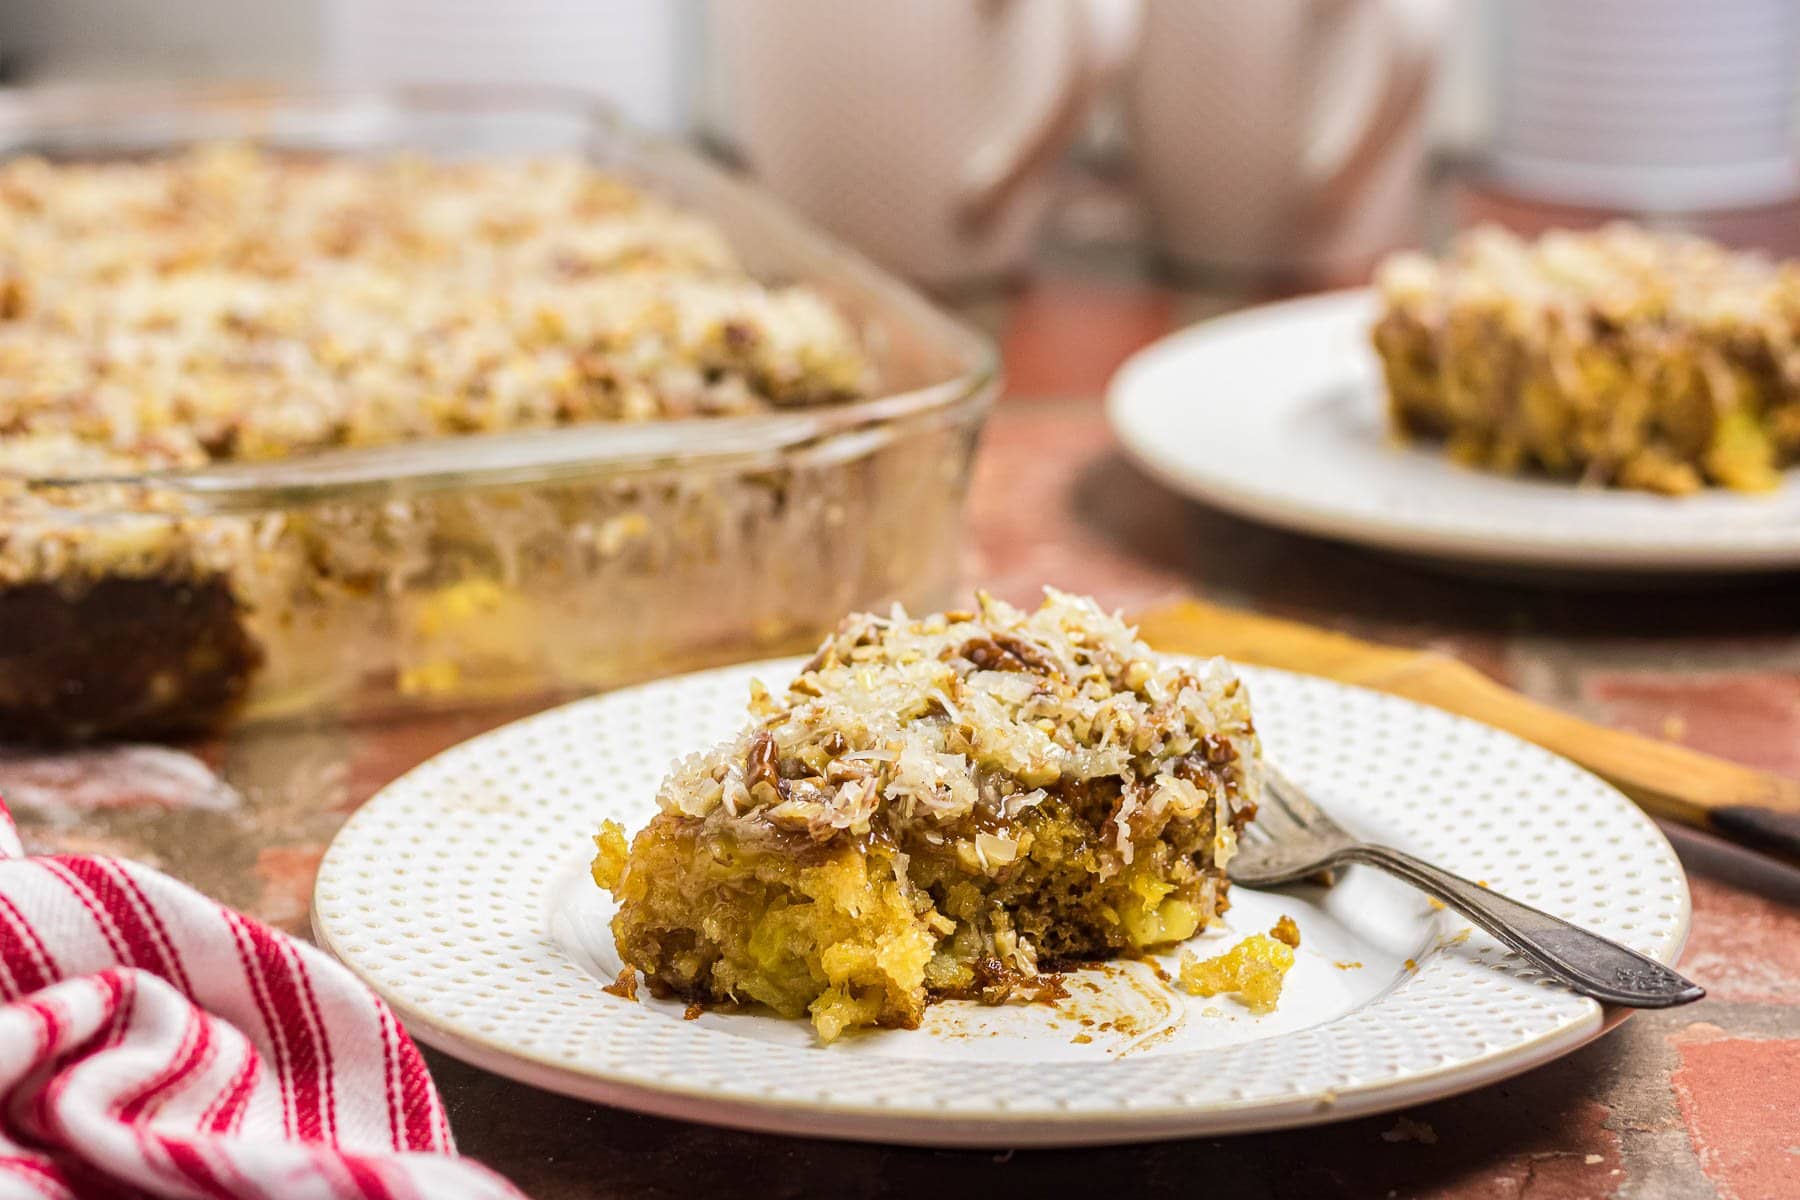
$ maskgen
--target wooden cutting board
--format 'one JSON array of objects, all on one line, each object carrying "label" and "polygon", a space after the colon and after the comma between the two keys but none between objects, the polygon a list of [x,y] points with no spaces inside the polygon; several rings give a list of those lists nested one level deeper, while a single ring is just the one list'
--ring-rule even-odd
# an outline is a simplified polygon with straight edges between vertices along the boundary
[{"label": "wooden cutting board", "polygon": [[1303,624],[1187,600],[1136,617],[1143,639],[1161,651],[1224,656],[1239,662],[1312,674],[1408,698],[1498,727],[1570,759],[1612,783],[1651,814],[1711,832],[1741,845],[1800,867],[1800,781],[1763,772],[1675,745],[1593,724],[1531,700],[1496,683],[1476,669],[1448,655],[1376,644]]}]

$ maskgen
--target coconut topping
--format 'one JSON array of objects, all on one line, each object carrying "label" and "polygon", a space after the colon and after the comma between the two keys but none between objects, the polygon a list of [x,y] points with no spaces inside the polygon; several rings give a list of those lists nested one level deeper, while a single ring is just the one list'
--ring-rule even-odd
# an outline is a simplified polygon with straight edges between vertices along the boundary
[{"label": "coconut topping", "polygon": [[1553,231],[1533,241],[1497,227],[1483,226],[1458,237],[1442,261],[1409,251],[1386,259],[1377,275],[1377,287],[1390,304],[1409,306],[1429,318],[1471,304],[1485,304],[1527,329],[1546,320],[1586,328],[1596,316],[1601,328],[1647,322],[1702,329],[1750,323],[1776,335],[1777,344],[1791,347],[1800,324],[1800,264],[1778,264],[1756,254],[1734,252],[1703,239],[1616,223],[1591,232]]},{"label": "coconut topping", "polygon": [[[755,721],[732,741],[677,764],[658,793],[662,809],[728,829],[739,839],[799,835],[821,843],[844,837],[920,837],[930,845],[951,845],[975,870],[995,874],[1028,851],[1019,818],[1056,792],[1116,779],[1118,799],[1107,829],[1113,871],[1133,861],[1135,831],[1151,820],[1198,817],[1214,799],[1221,814],[1234,814],[1254,803],[1224,765],[1255,760],[1256,745],[1243,684],[1221,659],[1198,665],[1158,658],[1119,617],[1106,615],[1092,601],[1049,589],[1041,607],[1028,613],[983,595],[975,612],[953,612],[912,620],[899,610],[886,617],[860,613],[845,620],[779,698],[756,684],[749,705]],[[1221,818],[1212,853],[1221,868],[1235,847],[1232,823]]]},{"label": "coconut topping", "polygon": [[154,159],[54,164],[29,156],[0,163],[0,581],[61,577],[69,570],[206,574],[214,564],[191,562],[191,542],[217,537],[134,515],[168,512],[172,499],[99,487],[46,495],[24,481],[119,476],[470,433],[550,428],[579,423],[741,415],[857,397],[873,383],[855,328],[827,298],[808,286],[770,286],[751,278],[711,221],[674,208],[574,157],[468,161],[283,155],[230,143]]}]

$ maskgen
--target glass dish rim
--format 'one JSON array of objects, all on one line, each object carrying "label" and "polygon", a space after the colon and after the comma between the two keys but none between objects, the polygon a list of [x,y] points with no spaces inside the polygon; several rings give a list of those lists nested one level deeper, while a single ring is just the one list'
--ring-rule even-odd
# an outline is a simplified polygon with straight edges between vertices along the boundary
[{"label": "glass dish rim", "polygon": [[[792,454],[838,435],[909,421],[955,424],[978,420],[990,409],[1001,380],[1001,356],[992,338],[938,308],[916,289],[814,227],[767,193],[685,146],[631,128],[602,100],[578,89],[445,84],[364,85],[320,83],[151,83],[34,85],[0,88],[0,161],[27,150],[33,137],[126,130],[136,121],[234,115],[275,119],[282,113],[323,108],[404,118],[405,114],[537,112],[580,120],[634,158],[654,184],[658,172],[683,176],[795,243],[831,260],[834,272],[897,312],[963,361],[963,369],[938,381],[845,403],[779,410],[747,417],[666,419],[629,423],[600,422],[541,430],[445,436],[374,447],[331,449],[280,459],[142,472],[42,475],[0,473],[31,490],[148,486],[189,499],[205,511],[263,509],[345,499],[373,492],[515,485],[651,471],[776,466]],[[171,147],[193,140],[172,133],[159,143]]]}]

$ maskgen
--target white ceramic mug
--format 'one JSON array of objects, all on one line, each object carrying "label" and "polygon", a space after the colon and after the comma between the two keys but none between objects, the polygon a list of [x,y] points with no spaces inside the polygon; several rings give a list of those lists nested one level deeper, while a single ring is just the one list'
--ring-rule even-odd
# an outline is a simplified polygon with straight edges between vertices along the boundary
[{"label": "white ceramic mug", "polygon": [[713,53],[729,76],[732,132],[759,181],[820,224],[882,263],[930,286],[955,287],[1013,274],[1028,261],[1051,197],[1054,164],[1079,131],[1091,101],[1128,46],[1133,0],[720,0],[713,6]]},{"label": "white ceramic mug", "polygon": [[1511,191],[1557,202],[1640,212],[1730,209],[1772,203],[1800,195],[1800,160],[1794,141],[1795,98],[1800,78],[1800,6],[1789,0],[1511,0],[1495,9],[1497,129],[1490,164],[1495,181]]},{"label": "white ceramic mug", "polygon": [[1379,255],[1411,240],[1423,160],[1426,103],[1446,11],[1443,0],[1296,0],[1251,4],[1235,0],[1148,0],[1128,93],[1128,115],[1134,159],[1160,252],[1180,267],[1313,277],[1356,275]]}]

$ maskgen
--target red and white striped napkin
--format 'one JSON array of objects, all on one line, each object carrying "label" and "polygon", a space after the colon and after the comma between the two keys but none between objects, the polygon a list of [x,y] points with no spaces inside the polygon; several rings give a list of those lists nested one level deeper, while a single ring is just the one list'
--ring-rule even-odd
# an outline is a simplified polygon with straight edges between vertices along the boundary
[{"label": "red and white striped napkin", "polygon": [[445,1116],[422,1059],[387,1007],[329,957],[143,866],[96,856],[24,858],[12,819],[0,801],[0,1199],[159,1196],[274,1200],[519,1198],[519,1193],[486,1168],[456,1157]]}]

